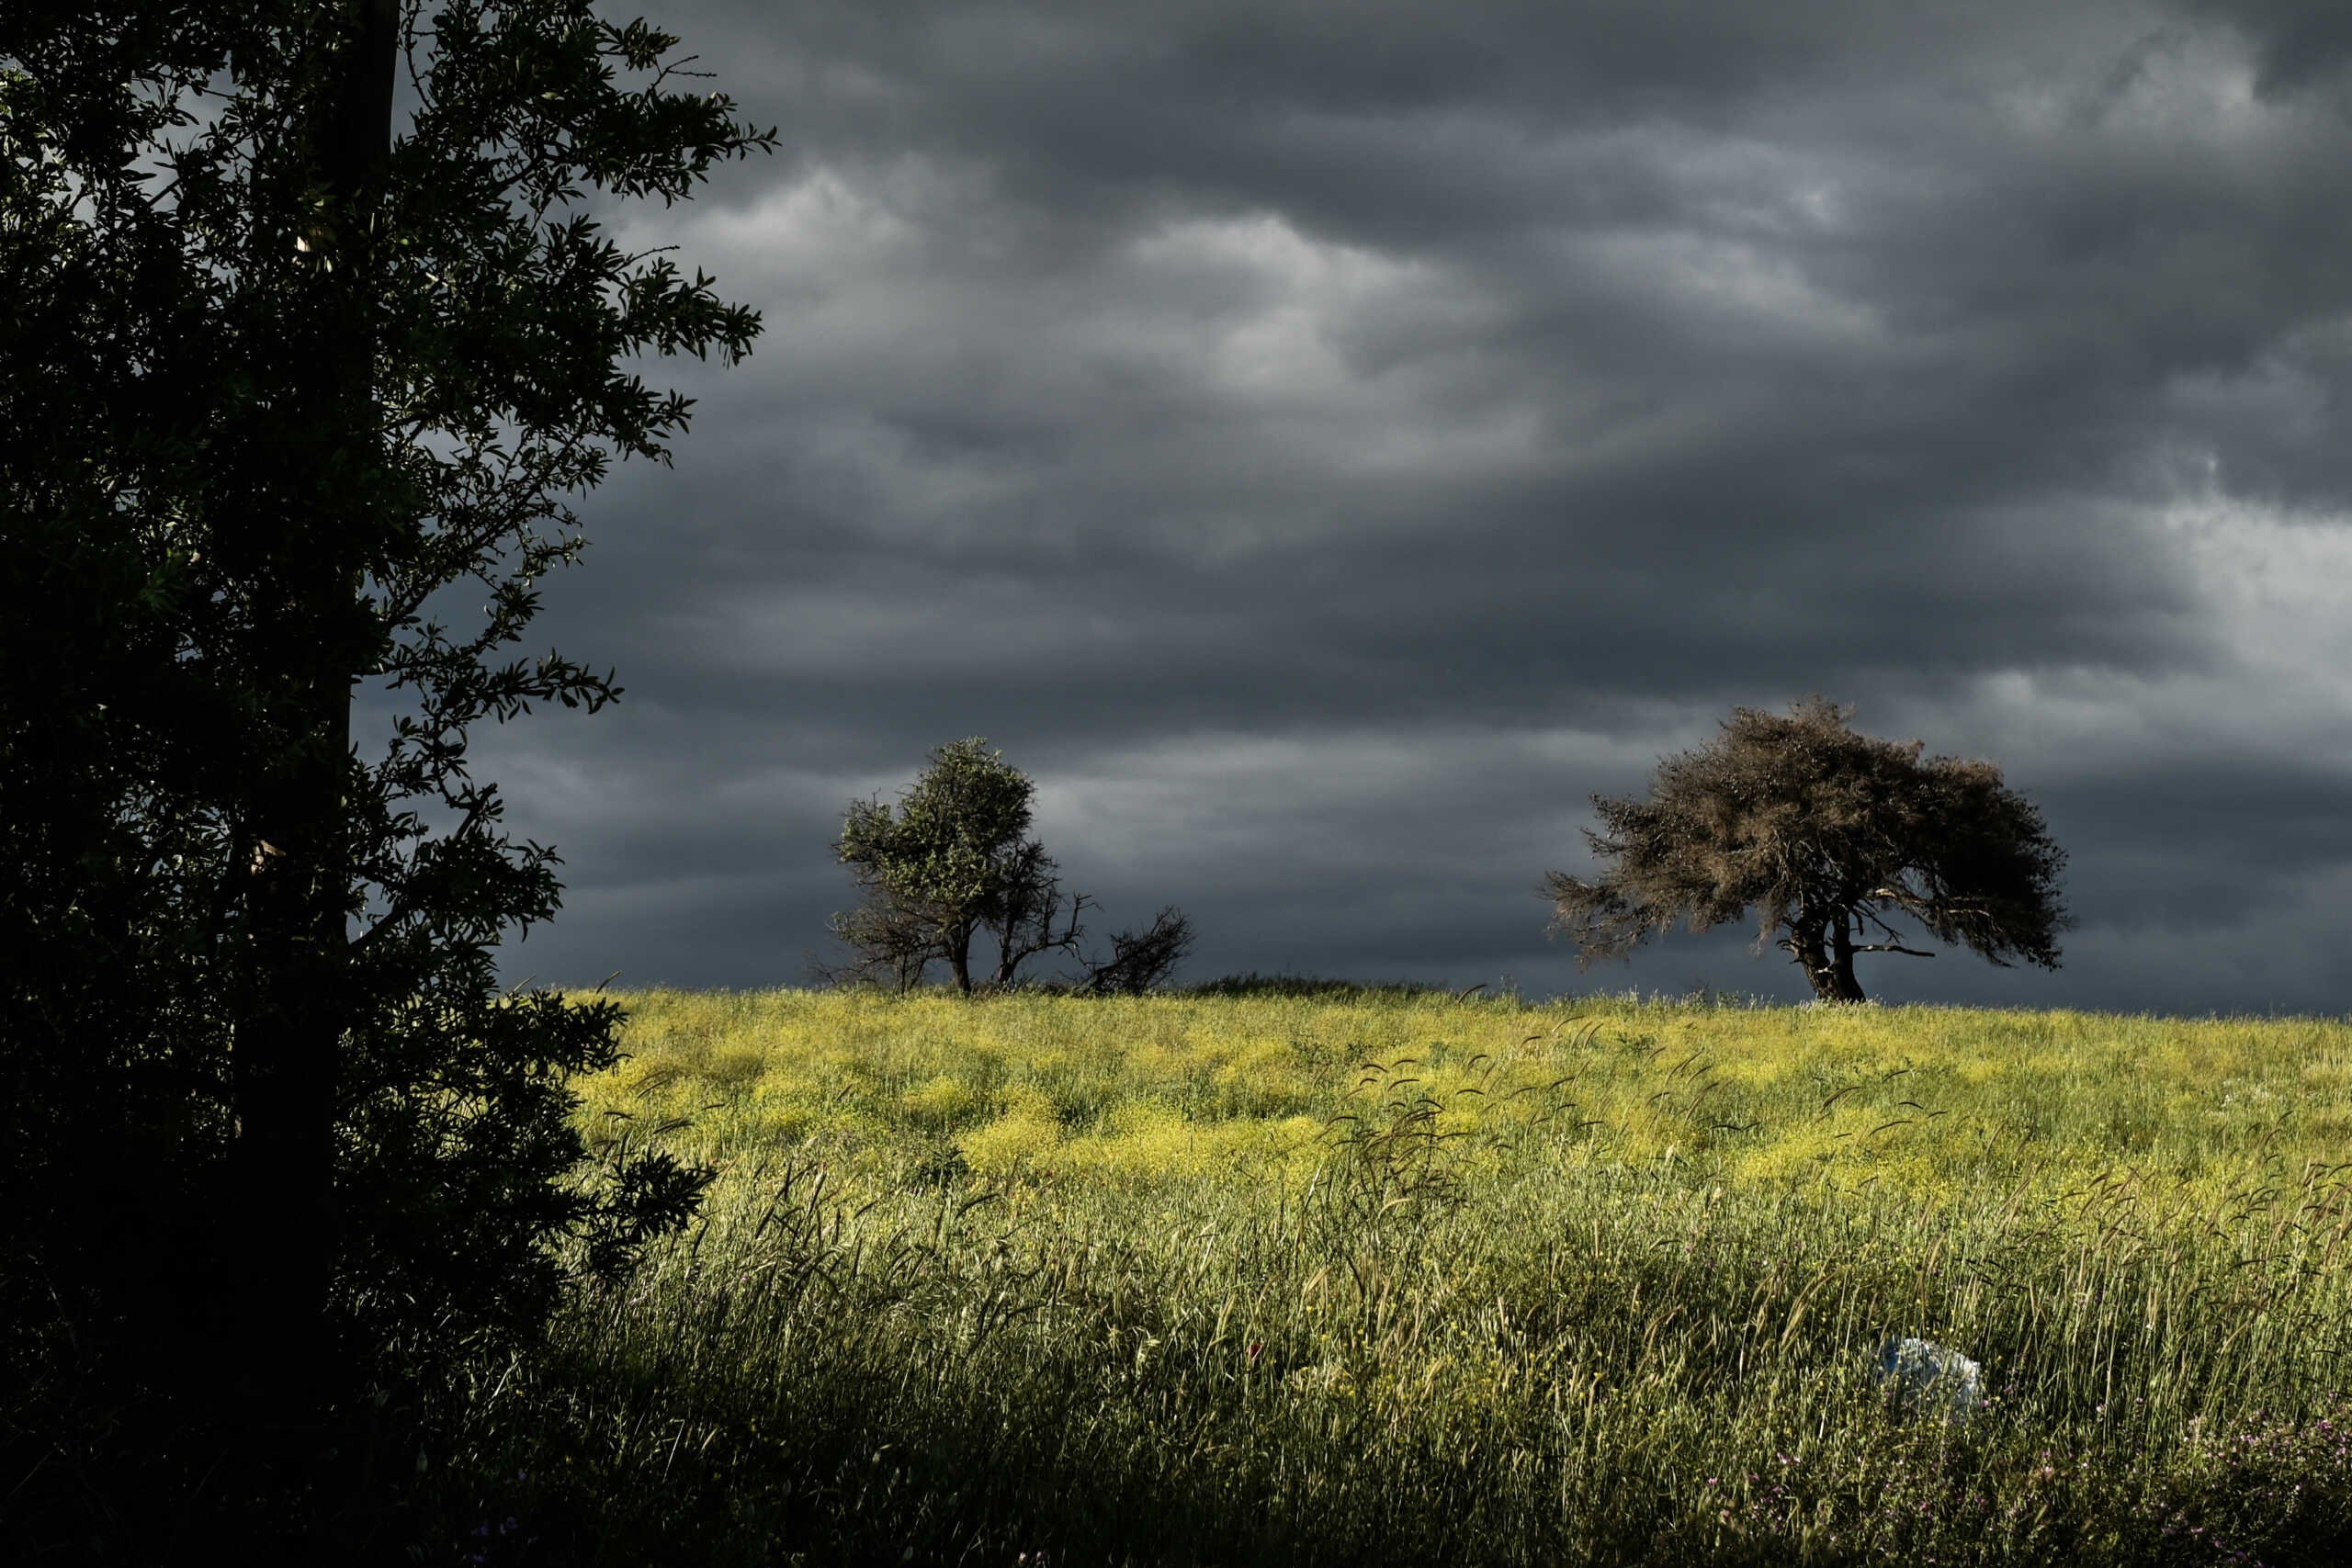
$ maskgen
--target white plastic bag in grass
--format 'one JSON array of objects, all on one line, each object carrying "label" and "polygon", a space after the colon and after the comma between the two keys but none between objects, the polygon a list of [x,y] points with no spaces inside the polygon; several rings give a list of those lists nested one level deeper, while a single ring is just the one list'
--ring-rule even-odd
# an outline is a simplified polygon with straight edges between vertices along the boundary
[{"label": "white plastic bag in grass", "polygon": [[1981,1365],[1958,1351],[1918,1337],[1889,1337],[1878,1347],[1877,1381],[1905,1413],[1940,1413],[1949,1423],[1962,1423],[1984,1402]]}]

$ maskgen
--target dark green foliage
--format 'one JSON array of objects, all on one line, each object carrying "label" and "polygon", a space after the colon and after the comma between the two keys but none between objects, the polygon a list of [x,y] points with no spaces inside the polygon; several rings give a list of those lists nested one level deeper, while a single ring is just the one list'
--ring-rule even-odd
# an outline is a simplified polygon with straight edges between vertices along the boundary
[{"label": "dark green foliage", "polygon": [[[550,703],[593,710],[618,694],[610,678],[559,656],[513,660],[546,575],[582,547],[567,498],[599,482],[614,457],[662,460],[689,408],[625,368],[639,354],[744,355],[760,322],[660,256],[623,254],[582,207],[592,197],[685,197],[717,163],[773,145],[720,96],[677,90],[673,38],[597,19],[586,0],[122,3],[0,9],[0,1309],[11,1376],[131,1402],[273,1386],[267,1362],[322,1371],[294,1342],[326,1313],[341,1382],[527,1337],[553,1306],[568,1236],[607,1269],[690,1213],[704,1178],[650,1148],[602,1182],[582,1182],[567,1077],[615,1060],[617,1009],[497,987],[493,946],[557,908],[553,852],[505,835],[497,789],[467,770],[469,728]],[[455,630],[429,613],[441,591],[469,581],[487,615]],[[354,694],[391,716],[373,756],[350,744]],[[386,144],[396,51],[417,101],[412,124]]]},{"label": "dark green foliage", "polygon": [[1623,955],[1679,921],[1695,932],[1758,912],[1760,945],[1776,932],[1823,1001],[1865,1000],[1853,972],[1853,956],[1868,951],[1929,955],[1904,945],[1886,914],[1905,914],[1939,940],[1963,945],[1997,965],[2015,960],[2056,968],[2056,933],[2069,923],[2056,887],[2064,854],[2050,838],[2038,808],[2006,786],[1991,763],[1922,755],[1921,742],[1896,743],[1857,734],[1847,726],[1849,712],[1817,697],[1794,705],[1787,716],[1736,708],[1714,743],[1660,761],[1648,799],[1593,796],[1604,828],[1585,837],[1608,867],[1597,881],[1551,874],[1544,888],[1583,964]]}]

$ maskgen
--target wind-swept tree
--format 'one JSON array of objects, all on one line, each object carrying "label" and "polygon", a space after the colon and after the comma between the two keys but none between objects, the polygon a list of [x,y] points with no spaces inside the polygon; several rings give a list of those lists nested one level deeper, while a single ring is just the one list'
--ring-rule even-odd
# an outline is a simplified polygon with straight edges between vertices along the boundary
[{"label": "wind-swept tree", "polygon": [[[639,355],[742,356],[760,322],[660,254],[617,248],[591,209],[616,197],[686,198],[715,164],[773,145],[718,95],[681,89],[674,38],[575,0],[104,0],[0,7],[0,1307],[10,1372],[51,1356],[48,1388],[72,1383],[53,1357],[110,1345],[115,1371],[219,1377],[191,1401],[291,1453],[323,1452],[322,1409],[389,1346],[418,1358],[528,1333],[555,1298],[567,1237],[606,1268],[690,1211],[701,1178],[658,1154],[627,1162],[608,1187],[582,1186],[567,1077],[615,1060],[616,1008],[497,985],[493,944],[556,909],[553,853],[503,834],[498,791],[468,772],[468,731],[548,703],[593,709],[617,694],[609,678],[556,655],[512,660],[545,575],[582,547],[569,498],[599,483],[614,457],[665,460],[689,400],[643,383]],[[469,581],[482,620],[453,631],[435,614]],[[355,748],[354,694],[368,688],[381,742]]]},{"label": "wind-swept tree", "polygon": [[1623,956],[1679,922],[1695,933],[1757,912],[1758,953],[1769,941],[1790,953],[1822,1001],[1866,1000],[1853,969],[1860,953],[1933,953],[1906,944],[1888,916],[1906,916],[1937,940],[1963,946],[1998,966],[2016,962],[2057,968],[2056,933],[2069,924],[2057,887],[2064,853],[2052,841],[2037,807],[2006,786],[1992,763],[1922,754],[1922,743],[1867,738],[1848,727],[1851,712],[1817,696],[1793,705],[1787,716],[1736,708],[1714,742],[1660,761],[1646,798],[1593,796],[1603,827],[1584,836],[1605,869],[1593,880],[1550,873],[1544,886],[1556,911],[1552,930],[1574,939],[1581,965]]}]

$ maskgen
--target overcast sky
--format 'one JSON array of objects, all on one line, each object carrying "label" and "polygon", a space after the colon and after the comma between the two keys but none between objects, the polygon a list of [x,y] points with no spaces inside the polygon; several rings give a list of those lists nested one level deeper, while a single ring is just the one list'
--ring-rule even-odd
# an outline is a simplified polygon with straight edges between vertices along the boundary
[{"label": "overcast sky", "polygon": [[1038,783],[1038,835],[1113,929],[1179,903],[1202,934],[1186,978],[1249,969],[1566,989],[1805,991],[1784,955],[1748,956],[1752,929],[1663,939],[1634,962],[1578,973],[1535,889],[1546,870],[1586,871],[1590,795],[1640,791],[1659,756],[1704,742],[1736,705],[1776,708],[1815,691],[1857,705],[1856,728],[1998,763],[2070,853],[2064,968],[1999,970],[1962,953],[1862,961],[1876,997],[2174,1011],[2346,1011],[2352,918],[2352,8],[2341,5],[1632,0],[828,5],[669,0],[655,8],[783,151],[729,170],[693,204],[616,214],[626,243],[669,243],[766,316],[755,357],[737,369],[650,367],[703,400],[672,469],[628,467],[582,507],[594,543],[584,564],[549,582],[536,643],[618,669],[628,695],[600,716],[538,716],[483,740],[517,831],[561,849],[566,911],[506,954],[514,978],[748,987],[800,982],[852,887],[830,851],[851,797],[901,791],[936,744],[981,734]]}]

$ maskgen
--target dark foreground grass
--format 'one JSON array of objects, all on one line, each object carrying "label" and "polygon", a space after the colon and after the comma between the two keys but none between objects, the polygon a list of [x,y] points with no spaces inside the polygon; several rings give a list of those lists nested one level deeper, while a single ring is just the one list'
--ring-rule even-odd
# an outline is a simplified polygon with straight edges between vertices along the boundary
[{"label": "dark foreground grass", "polygon": [[[418,1487],[413,1523],[444,1561],[497,1563],[2338,1562],[2352,1540],[2352,1310],[2340,1148],[2350,1029],[2306,1021],[2190,1022],[2048,1014],[1522,1005],[1403,994],[962,1004],[807,995],[638,997],[634,1061],[588,1089],[602,1136],[643,1136],[662,1121],[726,1171],[705,1222],[623,1284],[581,1300],[543,1356],[488,1368],[425,1410],[441,1481]],[[1886,1334],[1923,1334],[1981,1360],[1992,1399],[1960,1424],[1889,1405],[1870,1372]]]}]

